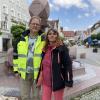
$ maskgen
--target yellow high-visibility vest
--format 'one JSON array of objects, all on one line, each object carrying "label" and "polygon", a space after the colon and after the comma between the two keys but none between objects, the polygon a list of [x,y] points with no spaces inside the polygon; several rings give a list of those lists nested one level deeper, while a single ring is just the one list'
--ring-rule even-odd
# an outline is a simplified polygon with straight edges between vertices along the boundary
[{"label": "yellow high-visibility vest", "polygon": [[[25,39],[25,41],[20,41],[17,46],[18,55],[18,59],[13,60],[14,66],[14,71],[17,71],[20,75],[21,73],[21,78],[25,79],[26,78],[26,74],[27,70],[26,71],[27,65],[26,67],[27,60],[28,46],[28,36],[26,36]],[[42,56],[41,57],[43,46],[44,48],[45,43],[46,42],[41,40],[41,36],[38,36],[37,40],[35,44],[34,51],[33,61],[34,71],[34,79],[37,79],[38,74],[41,62]]]}]

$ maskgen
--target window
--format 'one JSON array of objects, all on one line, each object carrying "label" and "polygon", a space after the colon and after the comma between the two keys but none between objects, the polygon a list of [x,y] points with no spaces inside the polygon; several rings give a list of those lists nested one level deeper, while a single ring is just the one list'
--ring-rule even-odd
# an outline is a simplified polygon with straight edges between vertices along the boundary
[{"label": "window", "polygon": [[14,0],[11,0],[9,1],[14,2]]},{"label": "window", "polygon": [[21,19],[21,13],[18,13],[18,19]]},{"label": "window", "polygon": [[13,9],[11,11],[11,16],[13,16],[14,18],[15,14],[15,13]]},{"label": "window", "polygon": [[1,28],[3,29],[7,29],[7,22],[6,21],[2,21],[1,24]]},{"label": "window", "polygon": [[19,5],[20,4],[19,0],[17,0],[17,4]]},{"label": "window", "polygon": [[7,51],[8,49],[8,44],[10,40],[11,39],[3,38],[3,51]]},{"label": "window", "polygon": [[95,27],[96,30],[99,26],[99,24],[96,24]]},{"label": "window", "polygon": [[8,7],[5,5],[3,5],[3,13],[8,14]]},{"label": "window", "polygon": [[8,15],[4,13],[3,16],[3,18],[1,22],[1,28],[3,29],[7,29],[8,16]]}]

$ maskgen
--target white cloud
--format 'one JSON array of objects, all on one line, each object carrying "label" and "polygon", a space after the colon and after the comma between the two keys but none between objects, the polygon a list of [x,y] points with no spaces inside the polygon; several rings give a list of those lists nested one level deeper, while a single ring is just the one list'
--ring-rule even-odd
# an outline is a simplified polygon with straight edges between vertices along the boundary
[{"label": "white cloud", "polygon": [[59,11],[60,8],[52,3],[49,3],[50,7],[50,10],[54,10]]},{"label": "white cloud", "polygon": [[76,16],[80,19],[84,16],[81,15]]},{"label": "white cloud", "polygon": [[93,25],[88,25],[88,27],[86,28],[90,28],[94,25],[92,24]]},{"label": "white cloud", "polygon": [[91,5],[97,10],[95,11],[99,11],[100,13],[100,0],[90,0]]},{"label": "white cloud", "polygon": [[69,27],[63,27],[63,30],[66,31],[75,31],[77,29],[73,29]]},{"label": "white cloud", "polygon": [[53,3],[58,6],[61,7],[65,8],[69,8],[73,6],[80,8],[88,8],[88,4],[87,4],[81,0],[61,0],[57,1],[59,0],[54,0]]},{"label": "white cloud", "polygon": [[89,13],[85,13],[84,15],[85,17],[89,17],[91,15]]},{"label": "white cloud", "polygon": [[70,30],[70,28],[66,26],[67,27],[63,27],[63,30],[68,31],[66,30]]},{"label": "white cloud", "polygon": [[50,18],[47,20],[51,20],[50,21],[54,19]]},{"label": "white cloud", "polygon": [[49,3],[51,10],[53,8],[53,4]]},{"label": "white cloud", "polygon": [[82,19],[80,18],[88,17],[94,15],[91,13],[87,12],[81,15],[78,15],[77,18]]},{"label": "white cloud", "polygon": [[74,31],[79,30],[77,29],[73,28],[75,29],[65,26],[63,28],[64,31]]},{"label": "white cloud", "polygon": [[33,0],[25,0],[30,4],[32,1]]}]

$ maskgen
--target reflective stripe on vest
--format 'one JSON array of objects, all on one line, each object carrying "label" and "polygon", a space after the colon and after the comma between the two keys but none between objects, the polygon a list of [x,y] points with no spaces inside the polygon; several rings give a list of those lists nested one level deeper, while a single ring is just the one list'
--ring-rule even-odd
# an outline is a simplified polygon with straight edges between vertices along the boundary
[{"label": "reflective stripe on vest", "polygon": [[18,71],[18,64],[13,64],[14,71]]},{"label": "reflective stripe on vest", "polygon": [[[23,54],[18,54],[18,57],[24,58],[28,56]],[[41,54],[34,54],[34,57],[41,57]]]},{"label": "reflective stripe on vest", "polygon": [[17,56],[18,54],[17,53],[13,53],[13,56]]},{"label": "reflective stripe on vest", "polygon": [[[18,68],[18,71],[21,71],[27,73],[27,70],[23,68]],[[34,71],[39,71],[39,68],[34,68]]]},{"label": "reflective stripe on vest", "polygon": [[18,71],[18,59],[14,60],[13,61],[13,65],[14,71]]},{"label": "reflective stripe on vest", "polygon": [[18,54],[18,57],[25,58],[28,56],[24,54]]},{"label": "reflective stripe on vest", "polygon": [[34,54],[34,57],[42,57],[41,54]]}]

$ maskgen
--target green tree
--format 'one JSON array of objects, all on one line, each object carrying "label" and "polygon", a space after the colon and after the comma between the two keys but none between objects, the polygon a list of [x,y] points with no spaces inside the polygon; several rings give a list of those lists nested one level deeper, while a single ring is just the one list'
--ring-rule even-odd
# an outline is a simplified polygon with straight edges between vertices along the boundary
[{"label": "green tree", "polygon": [[2,35],[2,32],[0,32],[0,35]]},{"label": "green tree", "polygon": [[16,44],[19,39],[20,41],[20,38],[21,34],[25,31],[26,27],[25,26],[20,24],[21,25],[13,25],[11,28],[11,33],[13,36],[12,44],[14,48],[16,48]]},{"label": "green tree", "polygon": [[26,28],[24,25],[13,25],[11,28],[11,32],[14,38],[14,39],[20,37],[23,31],[24,32]]},{"label": "green tree", "polygon": [[97,35],[96,34],[92,34],[91,36],[92,40],[97,39]]},{"label": "green tree", "polygon": [[97,39],[100,40],[100,31],[97,35]]},{"label": "green tree", "polygon": [[83,41],[85,43],[89,40],[87,38]]}]

